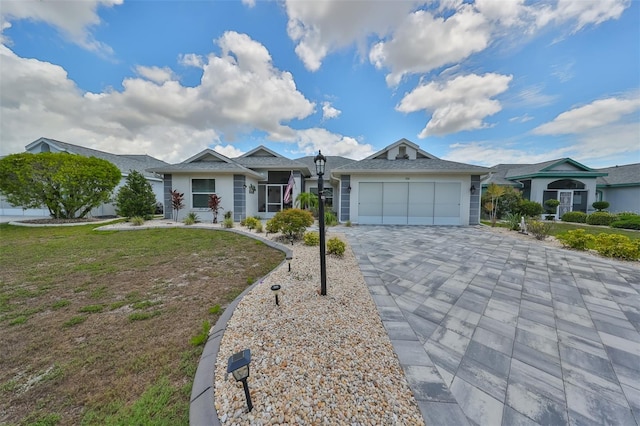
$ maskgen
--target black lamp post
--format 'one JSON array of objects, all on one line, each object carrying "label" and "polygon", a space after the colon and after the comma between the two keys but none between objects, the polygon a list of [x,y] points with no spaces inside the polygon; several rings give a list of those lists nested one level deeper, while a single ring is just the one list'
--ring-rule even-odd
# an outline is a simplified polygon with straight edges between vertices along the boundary
[{"label": "black lamp post", "polygon": [[247,379],[249,375],[249,364],[251,360],[251,354],[249,349],[246,349],[233,355],[228,359],[227,373],[231,372],[236,381],[240,381],[242,382],[246,399],[248,411],[251,412],[253,407],[247,382]]},{"label": "black lamp post", "polygon": [[325,169],[326,158],[322,155],[320,149],[318,154],[314,159],[316,170],[318,177],[319,214],[319,225],[320,247],[320,258],[321,280],[321,295],[327,295],[326,286],[326,278],[325,231],[324,204],[325,199],[324,192],[324,184],[323,177]]}]

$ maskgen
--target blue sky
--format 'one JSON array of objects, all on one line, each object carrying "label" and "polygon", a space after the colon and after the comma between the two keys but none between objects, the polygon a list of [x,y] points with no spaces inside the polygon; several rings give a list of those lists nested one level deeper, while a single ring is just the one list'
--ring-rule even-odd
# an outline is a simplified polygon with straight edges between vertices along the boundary
[{"label": "blue sky", "polygon": [[145,1],[97,0],[57,2],[47,1],[3,0],[0,14],[0,155],[24,151],[24,146],[42,136],[116,153],[146,153],[169,162],[180,162],[208,147],[232,157],[262,144],[293,159],[318,152],[360,159],[404,137],[442,159],[481,165],[535,162],[570,157],[592,168],[640,162],[640,2],[627,0],[560,0],[528,2],[523,0],[361,1]]}]

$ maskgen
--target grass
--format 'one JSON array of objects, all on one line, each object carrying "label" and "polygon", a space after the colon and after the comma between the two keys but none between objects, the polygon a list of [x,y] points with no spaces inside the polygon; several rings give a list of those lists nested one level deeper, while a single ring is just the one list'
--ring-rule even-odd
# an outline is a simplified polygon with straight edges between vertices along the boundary
[{"label": "grass", "polygon": [[[191,384],[202,348],[191,346],[190,339],[198,333],[204,334],[203,322],[214,324],[226,305],[247,287],[247,277],[262,277],[282,261],[282,253],[237,234],[198,229],[154,229],[125,232],[96,232],[93,225],[71,227],[29,228],[1,224],[0,229],[0,410],[0,423],[20,425],[33,424],[116,424],[173,425],[187,424]],[[42,378],[23,391],[27,382],[49,368],[54,363],[57,373]]]}]

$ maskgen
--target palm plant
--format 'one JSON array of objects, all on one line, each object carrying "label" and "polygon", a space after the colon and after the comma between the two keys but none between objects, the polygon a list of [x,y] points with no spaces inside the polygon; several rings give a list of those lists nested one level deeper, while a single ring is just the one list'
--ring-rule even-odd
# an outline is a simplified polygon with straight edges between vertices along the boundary
[{"label": "palm plant", "polygon": [[309,192],[301,192],[296,198],[295,203],[296,201],[296,206],[308,210],[313,210],[317,209],[319,200],[317,195]]},{"label": "palm plant", "polygon": [[211,211],[212,211],[213,215],[213,224],[218,223],[217,216],[218,218],[218,213],[221,208],[221,197],[220,197],[216,194],[211,194],[209,195],[208,206]]},{"label": "palm plant", "polygon": [[171,201],[174,219],[177,223],[179,211],[180,209],[184,208],[184,193],[180,193],[176,190],[172,190],[171,193]]}]

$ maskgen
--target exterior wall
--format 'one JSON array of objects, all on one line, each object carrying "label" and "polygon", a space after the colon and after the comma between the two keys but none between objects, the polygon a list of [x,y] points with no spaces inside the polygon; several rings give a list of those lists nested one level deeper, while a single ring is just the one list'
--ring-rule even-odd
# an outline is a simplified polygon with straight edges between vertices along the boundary
[{"label": "exterior wall", "polygon": [[213,222],[213,213],[208,208],[193,208],[192,203],[191,179],[215,179],[215,184],[216,194],[221,197],[221,209],[218,215],[218,221],[222,222],[224,213],[229,210],[233,211],[234,206],[233,179],[233,175],[213,175],[205,173],[175,174],[175,172],[172,176],[173,185],[172,189],[184,194],[184,203],[185,207],[178,212],[178,221],[183,220],[188,214],[192,212],[196,213],[201,221],[206,222]]},{"label": "exterior wall", "polygon": [[601,188],[603,196],[602,200],[610,203],[610,207],[606,210],[613,213],[628,212],[634,212],[640,214],[640,186],[632,186],[630,187],[617,187]]},{"label": "exterior wall", "polygon": [[[399,155],[400,151],[400,145],[397,146],[392,148],[387,151],[387,159],[390,160],[395,160],[398,155]],[[417,153],[417,152],[414,148],[405,145],[406,149],[405,153],[408,157],[408,159],[416,159]]]},{"label": "exterior wall", "polygon": [[350,204],[350,219],[352,223],[357,224],[359,219],[358,203],[359,197],[359,184],[362,182],[429,182],[452,183],[461,183],[460,204],[460,225],[469,225],[470,197],[471,178],[467,175],[452,175],[440,176],[426,175],[422,176],[418,175],[413,175],[409,177],[403,174],[391,174],[382,176],[370,175],[356,175],[352,174],[350,179],[351,181]]},{"label": "exterior wall", "polygon": [[[259,216],[258,209],[258,179],[249,178],[247,177],[245,181],[247,186],[245,197],[246,202],[245,207],[246,217]],[[251,184],[255,189],[252,194],[250,190]]]},{"label": "exterior wall", "polygon": [[480,212],[481,192],[480,175],[472,175],[471,178],[471,186],[475,186],[475,192],[470,195],[469,220],[469,225],[476,225],[480,224]]},{"label": "exterior wall", "polygon": [[[233,191],[234,195],[233,200],[233,209],[232,216],[234,221],[240,221],[246,217],[246,194],[248,190],[248,185],[246,185],[246,180],[244,175],[234,175],[233,180]],[[217,180],[216,182],[216,191],[217,189]]]},{"label": "exterior wall", "polygon": [[[529,200],[543,204],[543,195],[549,184],[563,178],[535,178],[531,180],[531,190]],[[596,178],[591,178],[587,179],[571,178],[576,181],[581,182],[585,184],[585,189],[587,192],[587,213],[593,212],[592,203],[596,201]]]}]

